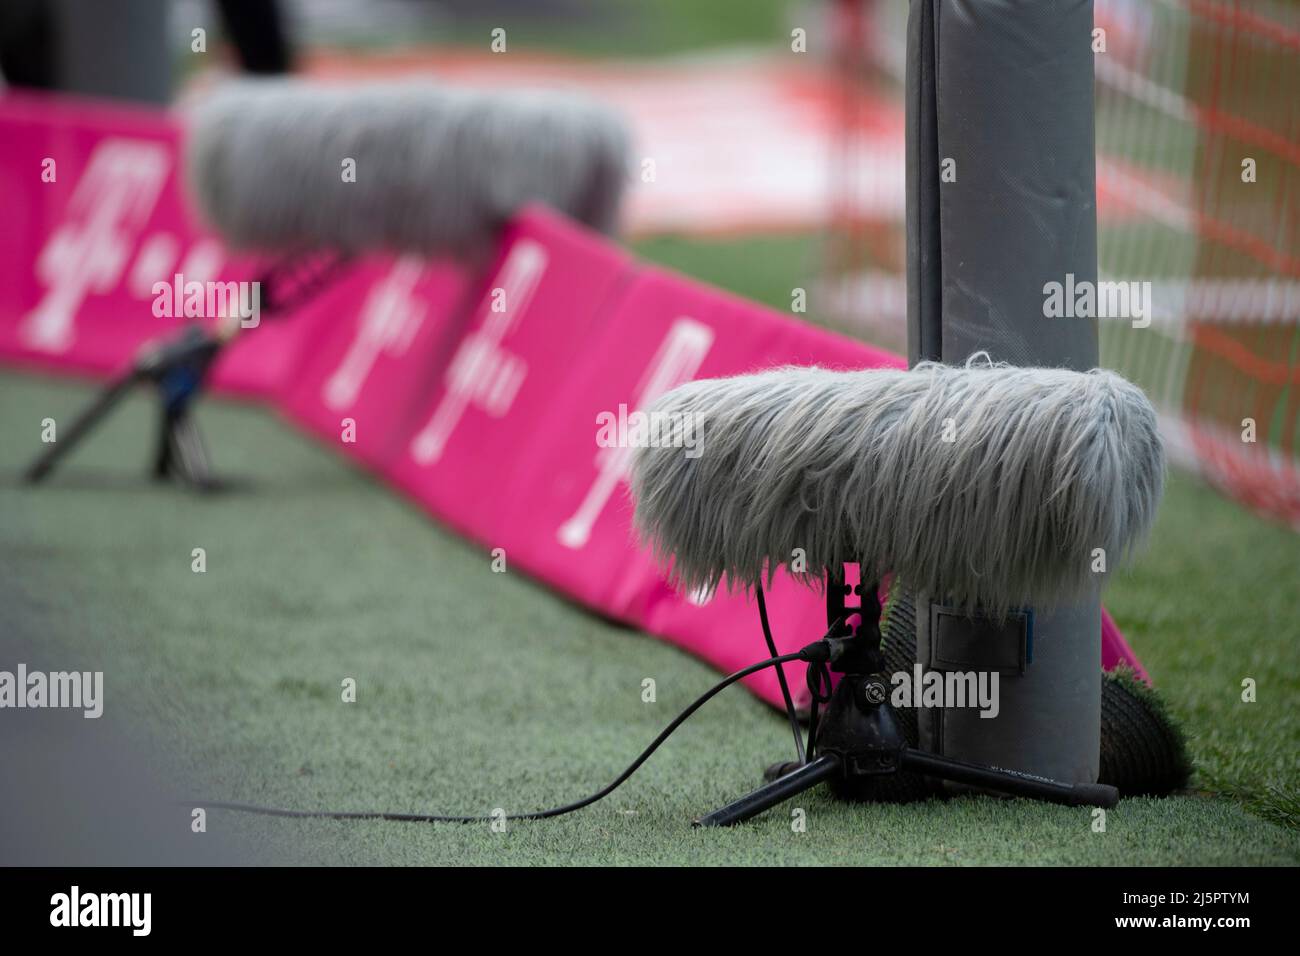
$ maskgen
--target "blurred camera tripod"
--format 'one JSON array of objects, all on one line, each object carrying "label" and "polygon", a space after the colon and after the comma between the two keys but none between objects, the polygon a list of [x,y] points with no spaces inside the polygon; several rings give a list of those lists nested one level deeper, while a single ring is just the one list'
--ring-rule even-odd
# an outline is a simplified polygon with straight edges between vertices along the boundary
[{"label": "blurred camera tripod", "polygon": [[[171,337],[146,344],[128,369],[118,375],[64,430],[63,437],[49,445],[23,473],[26,483],[40,483],[138,383],[156,386],[162,407],[152,473],[155,480],[175,479],[198,490],[216,490],[222,485],[213,477],[204,443],[192,414],[193,405],[203,390],[211,366],[224,347],[241,332],[242,320],[227,317],[210,326],[191,323]],[[349,262],[343,255],[330,254],[317,259],[289,257],[271,266],[259,282],[265,289],[263,311],[273,316],[292,311],[320,292]]]},{"label": "blurred camera tripod", "polygon": [[[865,789],[883,775],[909,771],[1013,795],[1077,806],[1113,807],[1118,801],[1118,789],[1105,784],[1069,784],[1038,776],[965,762],[910,747],[889,699],[890,681],[881,652],[880,609],[876,583],[847,586],[843,565],[827,572],[827,619],[830,630],[808,671],[808,684],[815,700],[806,762],[783,764],[779,777],[731,803],[694,821],[696,826],[728,826],[746,820],[822,782],[829,782],[836,797],[861,800]],[[829,670],[842,675],[834,690],[827,694],[831,683]],[[817,721],[817,704],[828,700],[825,717]],[[858,594],[859,605],[845,605],[847,595]]]},{"label": "blurred camera tripod", "polygon": [[215,486],[200,433],[190,413],[193,401],[206,377],[209,368],[225,341],[219,332],[210,332],[196,324],[183,329],[175,338],[146,346],[129,369],[112,382],[67,426],[61,439],[53,443],[29,466],[24,475],[26,482],[38,483],[48,476],[54,468],[136,384],[150,383],[157,387],[161,403],[161,419],[153,470],[155,479],[176,478],[199,489],[210,490]]}]

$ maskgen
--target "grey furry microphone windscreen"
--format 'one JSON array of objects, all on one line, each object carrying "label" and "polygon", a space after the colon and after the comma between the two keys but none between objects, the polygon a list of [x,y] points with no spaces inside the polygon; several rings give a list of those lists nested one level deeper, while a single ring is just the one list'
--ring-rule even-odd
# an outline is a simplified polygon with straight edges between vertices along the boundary
[{"label": "grey furry microphone windscreen", "polygon": [[376,249],[473,256],[489,245],[500,226],[524,204],[540,201],[597,230],[613,231],[628,170],[628,140],[623,124],[613,112],[580,96],[548,91],[470,91],[425,82],[338,88],[284,80],[234,82],[212,93],[193,110],[186,147],[187,179],[204,218],[233,246],[256,250],[336,249],[347,253]]},{"label": "grey furry microphone windscreen", "polygon": [[[1111,570],[1148,533],[1163,489],[1165,462],[1155,411],[1141,390],[1114,373],[970,364],[961,368],[926,362],[910,370],[830,371],[818,368],[790,368],[731,378],[690,382],[665,394],[651,408],[668,440],[635,450],[632,483],[638,527],[683,587],[712,589],[725,577],[732,585],[752,586],[802,549],[810,576],[841,562],[861,562],[865,581],[894,571],[911,589],[945,597],[955,605],[999,616],[1015,606],[1057,606],[1096,589],[1098,548]],[[671,438],[686,427],[694,430],[690,455]]]}]

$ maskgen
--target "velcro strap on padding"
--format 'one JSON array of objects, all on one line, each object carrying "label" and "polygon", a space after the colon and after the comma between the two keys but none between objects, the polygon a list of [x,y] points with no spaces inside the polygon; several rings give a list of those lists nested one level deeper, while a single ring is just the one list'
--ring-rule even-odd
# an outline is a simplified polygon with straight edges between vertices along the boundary
[{"label": "velcro strap on padding", "polygon": [[931,604],[929,669],[938,670],[957,670],[996,671],[1005,676],[1017,676],[1024,673],[1032,660],[1032,611],[1011,611],[1002,623],[980,616],[970,616],[953,608]]}]

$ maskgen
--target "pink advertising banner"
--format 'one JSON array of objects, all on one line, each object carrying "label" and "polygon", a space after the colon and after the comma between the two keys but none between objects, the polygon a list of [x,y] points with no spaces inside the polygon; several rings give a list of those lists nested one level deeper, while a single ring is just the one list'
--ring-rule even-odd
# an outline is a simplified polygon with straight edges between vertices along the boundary
[{"label": "pink advertising banner", "polygon": [[[312,335],[283,391],[280,408],[303,427],[379,472],[394,459],[411,415],[429,396],[453,346],[476,283],[454,265],[409,256],[367,261],[327,294],[311,302],[286,326],[305,322]],[[252,351],[263,345],[251,334],[243,343]]]},{"label": "pink advertising banner", "polygon": [[219,242],[195,229],[183,213],[178,183],[178,131],[164,116],[150,112],[96,105],[49,96],[8,94],[0,100],[0,168],[6,188],[5,228],[0,233],[0,285],[4,290],[4,320],[0,325],[0,353],[7,361],[95,374],[115,370],[146,340],[183,323],[183,316],[160,315],[154,304],[154,284],[181,272],[205,279],[215,278],[227,260]]}]

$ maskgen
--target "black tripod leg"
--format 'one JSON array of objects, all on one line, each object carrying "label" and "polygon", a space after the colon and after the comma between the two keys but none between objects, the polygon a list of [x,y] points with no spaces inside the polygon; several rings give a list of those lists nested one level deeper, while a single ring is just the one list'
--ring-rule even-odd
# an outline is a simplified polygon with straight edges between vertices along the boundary
[{"label": "black tripod leg", "polygon": [[153,470],[153,477],[158,481],[164,480],[172,474],[175,468],[174,427],[176,415],[164,404],[160,411],[160,421],[156,441],[156,447]]},{"label": "black tripod leg", "polygon": [[841,761],[839,757],[826,754],[777,779],[724,807],[694,821],[696,827],[727,826],[742,822],[792,797],[841,772]]},{"label": "black tripod leg", "polygon": [[1059,781],[981,766],[905,747],[900,756],[900,768],[907,770],[1014,795],[1028,797],[1075,806],[1092,806],[1111,808],[1117,804],[1119,797],[1117,788],[1103,784],[1067,784]]},{"label": "black tripod leg", "polygon": [[24,473],[24,480],[30,483],[40,482],[50,473],[61,458],[70,452],[90,430],[140,379],[140,372],[133,370],[119,378],[104,389],[86,409],[63,430],[63,435],[40,454]]}]

